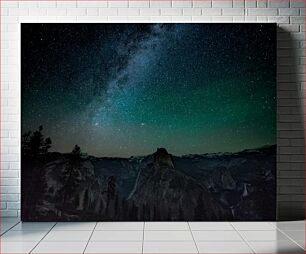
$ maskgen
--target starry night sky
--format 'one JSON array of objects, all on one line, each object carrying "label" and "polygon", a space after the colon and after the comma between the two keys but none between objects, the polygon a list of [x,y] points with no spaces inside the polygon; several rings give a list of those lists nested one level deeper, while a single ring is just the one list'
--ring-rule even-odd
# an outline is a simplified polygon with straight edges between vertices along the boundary
[{"label": "starry night sky", "polygon": [[276,143],[276,32],[274,24],[22,24],[22,131],[34,130],[43,124],[45,136],[52,137],[52,151],[70,152],[75,144],[79,145],[83,152],[96,156],[125,157],[151,154],[159,147],[164,147],[173,155],[196,154],[215,152],[232,152]]}]

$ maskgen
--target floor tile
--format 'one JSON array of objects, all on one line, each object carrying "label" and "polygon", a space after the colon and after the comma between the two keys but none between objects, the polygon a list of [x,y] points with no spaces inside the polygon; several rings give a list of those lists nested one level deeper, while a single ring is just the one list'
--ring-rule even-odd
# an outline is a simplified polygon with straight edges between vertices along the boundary
[{"label": "floor tile", "polygon": [[85,249],[87,242],[46,242],[42,241],[44,242],[40,242],[36,248],[34,249],[32,253],[57,253],[75,253],[73,254],[79,253],[83,253],[84,249]]},{"label": "floor tile", "polygon": [[190,230],[187,222],[145,222],[145,230]]},{"label": "floor tile", "polygon": [[243,241],[242,239],[236,231],[192,231],[193,236],[196,241],[238,241]]},{"label": "floor tile", "polygon": [[210,230],[223,231],[233,231],[235,230],[232,225],[228,222],[189,222],[189,223],[191,230],[202,230],[206,231]]},{"label": "floor tile", "polygon": [[144,222],[99,222],[96,227],[95,230],[138,230],[142,231],[144,226]]},{"label": "floor tile", "polygon": [[287,237],[282,233],[277,230],[273,230],[275,231],[239,231],[239,232],[243,238],[247,241],[277,241],[288,240],[288,237]]},{"label": "floor tile", "polygon": [[197,242],[197,246],[199,250],[200,253],[253,253],[252,249],[244,242],[242,241],[240,242]]},{"label": "floor tile", "polygon": [[272,231],[270,230],[275,230],[275,228],[271,223],[267,222],[233,222],[231,223],[236,230],[261,230],[261,231],[265,230]]},{"label": "floor tile", "polygon": [[88,231],[93,230],[96,224],[96,222],[58,222],[54,227],[52,230],[53,231],[70,231],[75,230],[79,231],[83,230]]},{"label": "floor tile", "polygon": [[9,230],[15,226],[16,224],[17,226],[19,222],[15,222],[17,221],[13,222],[0,222],[1,228],[1,234]]},{"label": "floor tile", "polygon": [[11,229],[14,231],[47,231],[51,229],[55,224],[54,222],[21,222],[16,225],[16,226]]},{"label": "floor tile", "polygon": [[36,240],[35,242],[1,242],[1,249],[0,253],[27,253],[31,251],[35,246],[37,244]]},{"label": "floor tile", "polygon": [[90,240],[91,241],[98,241],[96,242],[103,241],[142,241],[143,239],[143,231],[94,231]]},{"label": "floor tile", "polygon": [[193,241],[193,239],[190,231],[168,231],[162,230],[164,231],[145,231],[144,234],[144,240],[147,241]]},{"label": "floor tile", "polygon": [[32,231],[12,231],[10,230],[2,236],[1,237],[1,241],[12,242],[29,242],[40,241],[47,233],[48,232]]},{"label": "floor tile", "polygon": [[175,241],[176,242],[144,242],[143,251],[143,253],[151,253],[149,254],[156,253],[170,253],[174,254],[182,253],[186,253],[190,254],[194,253],[198,253],[196,247],[195,243],[192,241],[179,242]]},{"label": "floor tile", "polygon": [[74,242],[83,241],[88,241],[92,232],[93,231],[79,231],[73,230],[75,231],[50,231],[43,240],[44,241],[65,242],[64,241]]},{"label": "floor tile", "polygon": [[301,247],[305,248],[305,231],[301,231],[295,230],[289,231],[289,230],[287,231],[283,231],[285,235],[289,236],[291,239],[292,240],[298,243]]},{"label": "floor tile", "polygon": [[252,242],[248,242],[253,249],[254,249],[256,253],[285,253],[289,254],[300,253],[304,253],[304,250],[292,242],[290,241],[268,241],[258,242],[254,242],[250,241]]},{"label": "floor tile", "polygon": [[305,221],[286,221],[282,222],[275,222],[275,226],[280,229],[283,230],[304,230],[305,232]]},{"label": "floor tile", "polygon": [[89,243],[86,249],[85,253],[135,253],[142,253],[142,242],[140,241],[138,242],[89,242]]}]

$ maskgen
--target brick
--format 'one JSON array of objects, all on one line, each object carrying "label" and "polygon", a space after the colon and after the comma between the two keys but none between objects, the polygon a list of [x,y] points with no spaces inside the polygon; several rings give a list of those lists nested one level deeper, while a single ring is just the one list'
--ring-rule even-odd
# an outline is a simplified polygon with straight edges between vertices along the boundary
[{"label": "brick", "polygon": [[303,0],[290,0],[290,7],[303,7],[301,8],[305,7],[305,1]]},{"label": "brick", "polygon": [[1,177],[6,178],[18,178],[19,176],[19,171],[17,170],[2,170],[2,169],[1,167],[0,175]]},{"label": "brick", "polygon": [[198,16],[202,14],[202,9],[200,8],[184,8],[183,11],[183,15],[188,16]]},{"label": "brick", "polygon": [[1,192],[1,193],[6,194],[4,193],[11,194],[20,193],[20,188],[18,185],[17,187],[13,186],[0,186]]},{"label": "brick", "polygon": [[84,8],[70,8],[68,9],[67,10],[67,15],[70,16],[84,16],[88,13],[86,13],[86,9]]},{"label": "brick", "polygon": [[0,209],[2,210],[7,208],[7,203],[5,202],[0,202]]},{"label": "brick", "polygon": [[20,163],[18,162],[10,162],[9,167],[10,169],[15,170],[20,170]]},{"label": "brick", "polygon": [[108,7],[113,8],[125,8],[123,7],[127,8],[128,6],[129,5],[127,0],[122,0],[118,1],[108,1]]},{"label": "brick", "polygon": [[278,174],[279,177],[282,178],[304,178],[305,176],[305,172],[303,171],[295,171],[289,170],[291,171],[280,171]]},{"label": "brick", "polygon": [[98,1],[94,1],[90,0],[92,1],[77,1],[77,7],[86,8],[107,8],[107,1],[101,1],[103,0]]},{"label": "brick", "polygon": [[224,23],[222,22],[228,23],[226,22],[231,22],[233,21],[233,17],[227,16],[229,17],[223,16],[212,16],[212,21],[215,22],[220,22]]},{"label": "brick", "polygon": [[172,16],[172,22],[190,22],[192,21],[192,17],[190,16]]},{"label": "brick", "polygon": [[155,0],[157,1],[153,0],[155,1],[150,1],[150,7],[157,8],[167,8],[171,7],[171,0]]},{"label": "brick", "polygon": [[47,15],[47,9],[45,8],[31,8],[29,11],[29,15],[32,16],[42,16]]},{"label": "brick", "polygon": [[264,16],[257,16],[257,22],[260,23],[268,23],[269,21],[268,22],[268,17]]},{"label": "brick", "polygon": [[304,154],[304,148],[302,147],[280,147],[279,150],[280,154],[293,154],[295,155],[300,154]]},{"label": "brick", "polygon": [[250,8],[252,9],[247,9],[247,15],[252,16],[276,16],[277,14],[277,9],[275,8]]},{"label": "brick", "polygon": [[212,21],[212,17],[210,16],[196,16],[192,17],[192,20],[195,22],[210,22]]},{"label": "brick", "polygon": [[9,9],[7,8],[1,8],[1,16],[8,16],[9,14]]},{"label": "brick", "polygon": [[99,14],[99,9],[97,8],[88,8],[87,7],[86,12],[88,16],[98,16]]},{"label": "brick", "polygon": [[222,9],[222,15],[227,16],[240,16],[245,14],[244,9],[242,8],[226,8]]},{"label": "brick", "polygon": [[93,22],[104,22],[108,21],[108,17],[104,16],[106,17],[100,16],[78,16],[74,17],[70,17],[70,18],[74,18],[78,21],[91,22],[95,23]]},{"label": "brick", "polygon": [[305,141],[302,139],[290,139],[290,145],[295,146],[300,146],[304,147],[305,145]]},{"label": "brick", "polygon": [[144,9],[140,9],[140,15],[143,16],[157,16],[161,15],[161,13],[160,9],[156,8],[142,8]]},{"label": "brick", "polygon": [[99,8],[99,15],[102,16],[117,16],[118,14],[118,9],[114,8]]},{"label": "brick", "polygon": [[2,154],[1,159],[3,161],[17,161],[19,160],[19,156],[18,155],[10,154]]},{"label": "brick", "polygon": [[27,8],[24,9],[20,8],[10,8],[9,11],[9,15],[12,16],[28,16],[29,14],[29,9]]},{"label": "brick", "polygon": [[245,0],[245,7],[248,8],[255,8],[257,6],[256,1],[257,0]]},{"label": "brick", "polygon": [[38,6],[43,8],[55,8],[57,6],[57,2],[55,1],[39,1]]},{"label": "brick", "polygon": [[17,210],[2,210],[1,212],[1,216],[4,217],[17,217],[18,215],[18,214]]},{"label": "brick", "polygon": [[268,19],[269,22],[281,24],[289,24],[289,17],[285,16],[269,16]]},{"label": "brick", "polygon": [[20,209],[20,202],[7,202],[7,208],[10,209],[15,210]]},{"label": "brick", "polygon": [[304,187],[300,186],[280,186],[280,189],[279,194],[298,194],[300,195],[304,193]]},{"label": "brick", "polygon": [[1,170],[5,169],[9,169],[9,164],[10,166],[9,162],[0,162],[0,164]]},{"label": "brick", "polygon": [[205,16],[221,16],[222,12],[221,8],[202,8],[202,15]]},{"label": "brick", "polygon": [[1,8],[18,8],[18,1],[4,1],[2,2],[1,3]]},{"label": "brick", "polygon": [[288,201],[289,202],[297,202],[295,201],[304,202],[305,200],[305,195],[301,194],[303,195],[280,195],[278,198],[278,202]]},{"label": "brick", "polygon": [[266,8],[268,5],[267,0],[258,0],[257,3],[257,7],[260,8]]},{"label": "brick", "polygon": [[298,32],[300,31],[300,27],[299,25],[289,24],[279,24],[278,27],[278,29],[279,27],[278,32]]},{"label": "brick", "polygon": [[130,0],[129,3],[129,7],[132,8],[146,8],[150,7],[150,1],[148,0],[141,0],[143,1],[135,0]]},{"label": "brick", "polygon": [[19,195],[17,194],[5,194],[1,193],[0,196],[1,198],[0,199],[2,202],[5,201],[18,201],[19,199]]},{"label": "brick", "polygon": [[118,11],[118,15],[121,16],[139,16],[140,12],[141,11],[137,8],[119,8]]},{"label": "brick", "polygon": [[57,1],[57,8],[75,8],[77,7],[77,3],[76,1],[72,1],[72,0],[67,1],[59,0],[61,1]]},{"label": "brick", "polygon": [[244,8],[245,6],[244,0],[233,0],[233,7],[236,8]]},{"label": "brick", "polygon": [[52,9],[48,9],[47,11],[47,15],[52,16],[65,16],[67,13],[67,9],[63,8],[62,9],[56,8]]},{"label": "brick", "polygon": [[155,22],[170,22],[172,21],[171,16],[151,16],[150,19],[150,21]]},{"label": "brick", "polygon": [[162,8],[161,11],[161,15],[165,15],[168,16],[166,15],[173,16],[179,16],[183,14],[183,9],[181,8]]},{"label": "brick", "polygon": [[193,3],[193,7],[203,7],[205,8],[212,7],[212,3],[211,0],[194,0]]},{"label": "brick", "polygon": [[234,16],[233,18],[233,22],[241,23],[245,22],[245,17],[243,16]]},{"label": "brick", "polygon": [[282,138],[303,138],[304,134],[303,131],[279,131],[279,137]]},{"label": "brick", "polygon": [[212,0],[212,7],[215,8],[221,7],[222,8],[232,8],[233,6],[233,1],[231,0]]},{"label": "brick", "polygon": [[268,7],[282,8],[283,7],[289,7],[290,4],[288,0],[269,0],[268,3]]},{"label": "brick", "polygon": [[305,17],[295,16],[291,16],[290,19],[290,23],[294,24],[299,23],[300,24],[304,24],[305,20]]},{"label": "brick", "polygon": [[305,182],[305,179],[278,179],[277,182],[278,185],[281,186],[303,186]]},{"label": "brick", "polygon": [[0,185],[2,186],[6,186],[19,185],[19,179],[15,178],[3,178],[1,174]]},{"label": "brick", "polygon": [[296,8],[280,8],[279,11],[279,15],[284,16],[298,16],[300,13],[300,9]]},{"label": "brick", "polygon": [[179,7],[192,7],[193,3],[192,4],[192,0],[173,0],[172,3],[172,7],[176,8]]}]

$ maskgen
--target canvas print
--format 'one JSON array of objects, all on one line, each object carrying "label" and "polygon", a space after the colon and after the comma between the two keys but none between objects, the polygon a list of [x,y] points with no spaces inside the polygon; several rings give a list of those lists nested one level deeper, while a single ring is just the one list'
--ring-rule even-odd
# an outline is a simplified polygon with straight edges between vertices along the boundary
[{"label": "canvas print", "polygon": [[204,221],[275,220],[276,191],[276,24],[49,24],[21,24],[22,84],[21,92],[22,108],[21,172],[22,221]]}]

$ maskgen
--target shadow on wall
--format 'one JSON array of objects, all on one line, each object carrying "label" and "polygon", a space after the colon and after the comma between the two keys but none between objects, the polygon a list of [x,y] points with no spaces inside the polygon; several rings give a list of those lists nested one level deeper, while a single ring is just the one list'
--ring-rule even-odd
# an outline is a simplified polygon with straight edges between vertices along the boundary
[{"label": "shadow on wall", "polygon": [[277,220],[300,220],[305,218],[304,193],[305,187],[305,150],[304,145],[305,143],[303,111],[303,90],[304,74],[301,74],[298,50],[300,41],[297,41],[289,32],[282,28],[278,27],[277,32],[277,115],[277,145],[277,209]]}]

